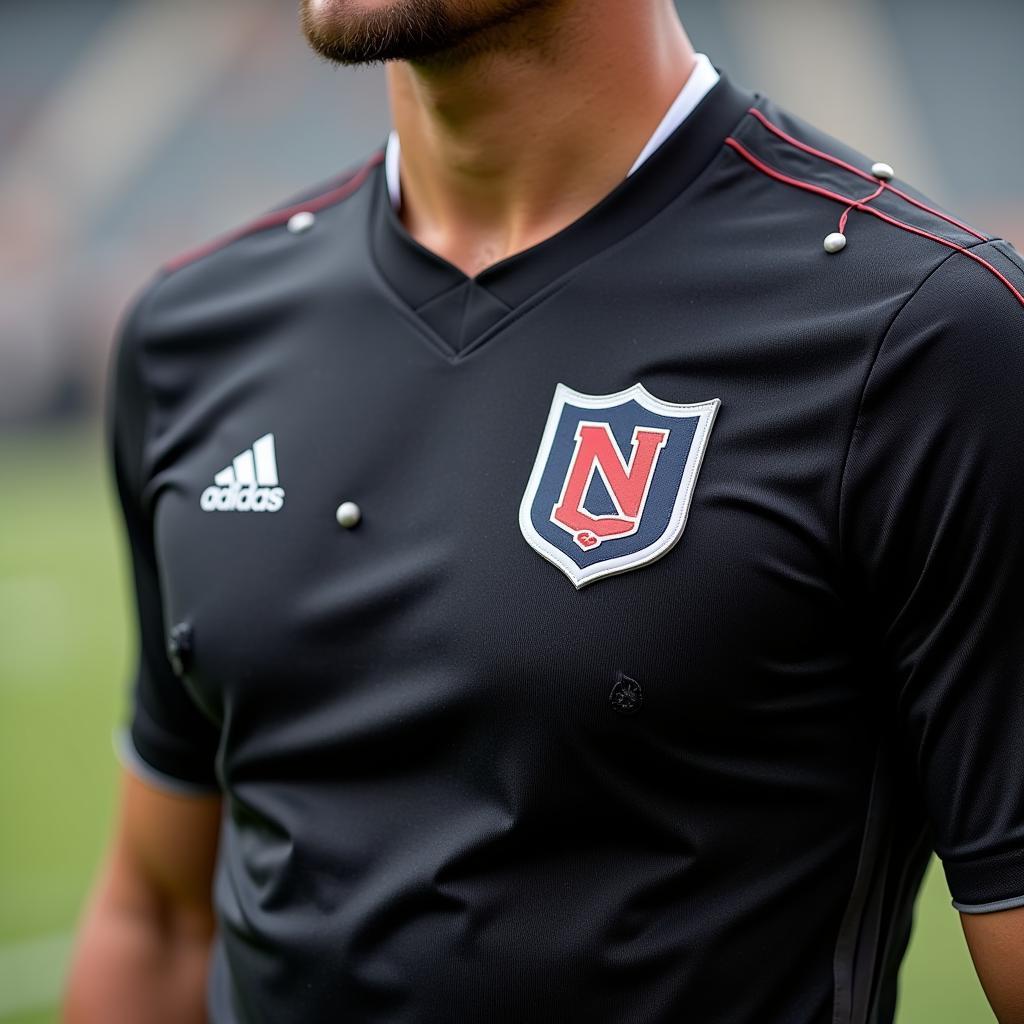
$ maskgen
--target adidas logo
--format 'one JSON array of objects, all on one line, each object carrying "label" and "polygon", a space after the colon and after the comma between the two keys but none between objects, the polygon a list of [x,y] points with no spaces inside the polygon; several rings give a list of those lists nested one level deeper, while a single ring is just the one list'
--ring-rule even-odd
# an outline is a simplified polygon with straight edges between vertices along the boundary
[{"label": "adidas logo", "polygon": [[200,506],[204,511],[275,512],[282,508],[284,501],[284,490],[279,486],[273,433],[268,433],[253,443],[252,447],[240,453],[230,464],[215,475],[214,484],[203,491],[200,500]]}]

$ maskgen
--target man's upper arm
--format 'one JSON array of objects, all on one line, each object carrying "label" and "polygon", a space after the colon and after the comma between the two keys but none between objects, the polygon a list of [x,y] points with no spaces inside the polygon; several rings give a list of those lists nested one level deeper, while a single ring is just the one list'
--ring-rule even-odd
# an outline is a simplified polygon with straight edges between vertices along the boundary
[{"label": "man's upper arm", "polygon": [[[903,745],[915,767],[935,841],[957,909],[972,913],[1024,904],[1024,386],[1024,308],[1008,287],[964,256],[954,253],[931,275],[894,321],[871,369],[847,462],[842,504],[843,556],[890,670],[887,682],[895,703]],[[975,249],[1024,292],[1024,272],[992,244]]]},{"label": "man's upper arm", "polygon": [[222,799],[217,795],[199,796],[180,795],[152,785],[128,770],[122,772],[121,804],[108,868],[113,897],[124,901],[125,909],[154,910],[163,915],[170,915],[200,936],[212,932],[211,890],[217,852]]},{"label": "man's upper arm", "polygon": [[211,941],[216,930],[211,891],[217,852],[221,808],[219,796],[181,796],[153,787],[125,770],[122,777],[121,799],[113,841],[82,921],[62,1003],[62,1020],[69,1024],[99,1024],[103,1022],[136,1022],[180,1024],[205,1022],[205,991]]},{"label": "man's upper arm", "polygon": [[1024,906],[1010,910],[981,914],[962,914],[961,919],[972,958],[986,994],[1001,1024],[1024,1024],[1024,985],[1021,978],[1024,970]]},{"label": "man's upper arm", "polygon": [[132,307],[115,348],[107,402],[109,447],[124,531],[130,551],[138,633],[137,657],[132,690],[130,725],[121,734],[118,746],[121,759],[134,774],[173,792],[196,795],[213,794],[219,789],[214,765],[220,731],[193,702],[182,679],[173,671],[167,653],[167,633],[153,525],[153,511],[147,498],[146,437],[158,398],[151,391],[145,370],[148,355],[146,317],[161,283],[159,278]]},{"label": "man's upper arm", "polygon": [[[956,909],[978,918],[965,923],[982,979],[1009,975],[1002,954],[1014,960],[1015,1000],[1024,997],[1024,944],[1021,940],[1024,894],[1024,308],[1012,289],[963,255],[954,253],[926,280],[896,318],[879,349],[867,381],[845,468],[840,517],[844,565],[891,671],[886,681],[897,714],[902,744],[913,766]],[[992,263],[1019,292],[1024,292],[1024,272],[1002,245],[984,244],[973,251]]]}]

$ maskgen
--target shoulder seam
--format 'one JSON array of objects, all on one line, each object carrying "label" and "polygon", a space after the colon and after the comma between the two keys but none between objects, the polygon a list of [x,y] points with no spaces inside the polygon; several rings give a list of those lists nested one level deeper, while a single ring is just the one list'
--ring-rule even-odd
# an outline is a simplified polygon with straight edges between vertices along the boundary
[{"label": "shoulder seam", "polygon": [[240,239],[285,223],[295,214],[301,212],[315,212],[341,202],[357,192],[368,179],[371,171],[383,160],[383,152],[378,151],[365,164],[339,184],[316,196],[303,202],[293,204],[260,217],[209,242],[189,250],[164,264],[161,269],[168,275],[227,247]]},{"label": "shoulder seam", "polygon": [[[930,280],[956,255],[956,251],[951,251],[928,272],[893,314],[881,335],[870,361],[859,393],[856,410],[841,467],[835,519],[835,533],[837,540],[837,556],[840,575],[844,571],[845,564],[844,536],[842,528],[844,496],[850,458],[859,427],[868,390],[875,368],[887,341],[897,323]],[[993,240],[985,240],[968,248],[975,248],[988,244]]]},{"label": "shoulder seam", "polygon": [[993,244],[996,250],[1012,263],[1016,267],[1024,273],[1024,260],[1021,256],[1005,238],[994,238],[990,240]]}]

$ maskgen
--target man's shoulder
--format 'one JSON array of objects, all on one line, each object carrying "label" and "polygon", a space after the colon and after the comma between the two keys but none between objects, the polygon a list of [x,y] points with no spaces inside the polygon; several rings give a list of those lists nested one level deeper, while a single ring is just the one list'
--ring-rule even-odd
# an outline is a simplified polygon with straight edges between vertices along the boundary
[{"label": "man's shoulder", "polygon": [[932,243],[967,246],[988,241],[990,235],[946,209],[899,176],[891,165],[875,156],[868,156],[840,139],[812,125],[764,97],[759,97],[725,142],[748,166],[750,170],[775,186],[768,191],[777,199],[807,197],[806,209],[821,209],[821,199],[837,205],[837,222],[844,210],[866,216],[893,230],[908,232]]},{"label": "man's shoulder", "polygon": [[177,256],[161,265],[128,305],[118,335],[115,357],[120,364],[145,362],[156,351],[182,350],[181,339],[199,329],[208,337],[225,316],[256,316],[272,282],[308,280],[311,259],[316,264],[327,249],[336,252],[337,231],[322,231],[335,215],[343,216],[349,200],[366,191],[375,168],[382,162],[383,154],[378,152],[330,180],[303,191],[259,216],[199,246]]},{"label": "man's shoulder", "polygon": [[[760,96],[726,140],[742,172],[754,176],[757,200],[779,215],[798,221],[823,259],[836,260],[852,284],[862,275],[873,287],[879,283],[878,267],[890,266],[893,286],[906,303],[914,299],[919,308],[926,295],[939,312],[955,316],[982,313],[981,307],[1008,310],[1014,318],[1024,313],[1024,262],[1013,246],[946,209],[900,177],[888,163],[865,154]],[[923,290],[932,274],[947,287]]]},{"label": "man's shoulder", "polygon": [[336,176],[291,197],[267,212],[200,245],[186,251],[169,260],[160,268],[162,273],[171,274],[197,263],[212,255],[228,250],[238,242],[261,233],[283,228],[293,234],[301,234],[312,226],[318,214],[345,201],[357,193],[368,182],[373,170],[383,161],[383,151],[377,151],[366,159]]}]

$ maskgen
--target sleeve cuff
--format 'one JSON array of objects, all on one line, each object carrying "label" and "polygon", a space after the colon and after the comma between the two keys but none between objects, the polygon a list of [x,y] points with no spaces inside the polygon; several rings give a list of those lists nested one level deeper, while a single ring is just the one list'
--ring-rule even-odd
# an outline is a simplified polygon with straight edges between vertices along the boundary
[{"label": "sleeve cuff", "polygon": [[139,752],[128,727],[122,727],[114,731],[113,742],[116,755],[122,766],[144,782],[167,793],[180,796],[202,796],[219,795],[221,791],[219,785],[202,783],[179,778],[158,769],[145,760]]},{"label": "sleeve cuff", "polygon": [[1001,852],[973,856],[967,860],[960,860],[954,857],[943,858],[943,866],[954,909],[970,914],[983,914],[1024,906],[1024,841],[1017,839],[1008,842]]},{"label": "sleeve cuff", "polygon": [[1024,907],[1024,895],[982,904],[968,904],[962,903],[956,899],[952,900],[952,906],[962,913],[971,914],[984,914]]}]

